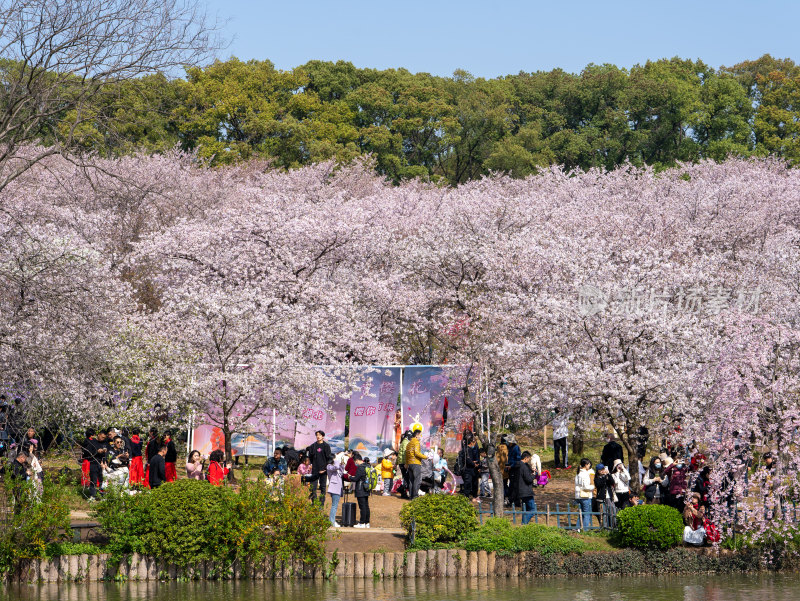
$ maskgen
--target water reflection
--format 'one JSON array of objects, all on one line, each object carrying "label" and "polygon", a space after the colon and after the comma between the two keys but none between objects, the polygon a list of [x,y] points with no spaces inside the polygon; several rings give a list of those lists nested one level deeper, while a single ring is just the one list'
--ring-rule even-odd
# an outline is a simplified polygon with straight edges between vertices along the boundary
[{"label": "water reflection", "polygon": [[796,591],[800,578],[795,575],[716,576],[699,575],[650,578],[558,578],[533,580],[495,579],[407,579],[380,581],[347,579],[331,582],[247,582],[212,582],[164,583],[152,582],[26,585],[0,587],[0,601],[396,601],[552,601],[793,601],[799,597]]}]

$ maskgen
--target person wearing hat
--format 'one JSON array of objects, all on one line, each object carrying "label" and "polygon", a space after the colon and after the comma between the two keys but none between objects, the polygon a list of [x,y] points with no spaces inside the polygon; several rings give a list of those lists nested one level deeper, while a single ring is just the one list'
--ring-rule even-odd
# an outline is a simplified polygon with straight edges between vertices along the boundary
[{"label": "person wearing hat", "polygon": [[630,506],[630,475],[621,459],[615,459],[611,471],[614,482],[614,489],[617,499],[616,506],[618,510]]},{"label": "person wearing hat", "polygon": [[421,460],[425,459],[425,455],[421,451],[419,436],[422,429],[420,424],[414,424],[412,435],[405,450],[405,462],[409,480],[409,498],[412,500],[418,496],[421,482]]},{"label": "person wearing hat", "polygon": [[383,454],[383,458],[381,462],[381,476],[383,483],[383,496],[390,496],[392,490],[394,474],[394,465],[392,458],[397,454],[390,448],[385,448]]}]

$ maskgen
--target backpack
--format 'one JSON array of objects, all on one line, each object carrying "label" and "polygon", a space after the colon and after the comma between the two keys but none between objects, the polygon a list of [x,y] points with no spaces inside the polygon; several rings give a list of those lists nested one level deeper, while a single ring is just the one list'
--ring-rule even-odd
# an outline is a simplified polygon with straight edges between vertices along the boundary
[{"label": "backpack", "polygon": [[374,467],[366,468],[366,478],[363,485],[368,493],[375,489],[377,485],[378,479],[378,475],[377,471]]}]

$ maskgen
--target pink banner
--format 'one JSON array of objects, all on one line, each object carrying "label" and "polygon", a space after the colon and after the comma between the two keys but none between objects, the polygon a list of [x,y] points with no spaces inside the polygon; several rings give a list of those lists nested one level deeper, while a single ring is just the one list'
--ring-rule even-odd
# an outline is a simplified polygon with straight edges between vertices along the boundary
[{"label": "pink banner", "polygon": [[396,416],[398,408],[398,396],[400,392],[400,368],[391,368],[379,367],[379,371],[368,374],[360,390],[353,393],[350,399],[349,447],[374,461],[383,454],[386,448],[395,448],[395,439],[400,430],[396,426]]},{"label": "pink banner", "polygon": [[347,399],[339,396],[335,397],[332,401],[326,394],[322,402],[308,407],[302,411],[297,423],[296,433],[294,441],[295,448],[302,449],[316,441],[315,432],[321,429],[326,435],[326,440],[335,454],[345,449],[345,430],[347,407]]},{"label": "pink banner", "polygon": [[[460,390],[448,390],[451,380],[449,376],[452,370],[459,370],[459,367],[413,366],[404,368],[403,379],[403,429],[408,431],[416,421],[422,424],[421,447],[425,450],[435,447],[444,446],[446,452],[457,452],[460,448],[460,443],[463,425],[461,421],[463,411],[461,401],[462,396]],[[445,418],[445,404],[447,409]]]}]

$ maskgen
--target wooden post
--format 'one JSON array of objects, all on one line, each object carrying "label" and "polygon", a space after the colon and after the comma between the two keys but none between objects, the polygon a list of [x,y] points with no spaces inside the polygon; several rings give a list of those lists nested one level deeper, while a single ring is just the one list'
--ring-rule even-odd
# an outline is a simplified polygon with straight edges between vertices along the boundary
[{"label": "wooden post", "polygon": [[546,451],[548,449],[547,442],[547,425],[545,424],[543,428],[543,447]]}]

